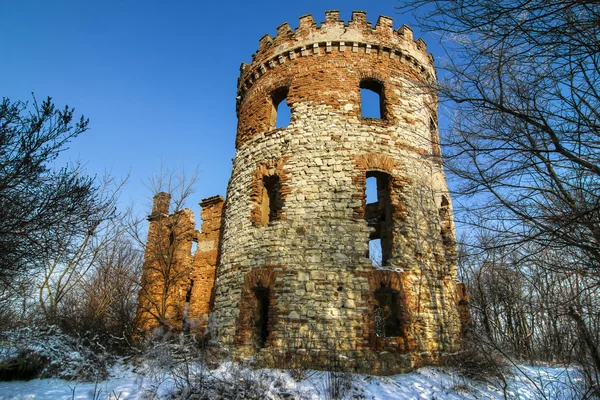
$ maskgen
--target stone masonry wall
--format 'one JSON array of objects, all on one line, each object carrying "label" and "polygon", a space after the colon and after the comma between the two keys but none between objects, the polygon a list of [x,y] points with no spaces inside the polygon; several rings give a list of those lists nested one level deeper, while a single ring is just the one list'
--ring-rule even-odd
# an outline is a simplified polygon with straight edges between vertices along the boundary
[{"label": "stone masonry wall", "polygon": [[[219,266],[217,271],[214,309],[210,317],[210,334],[220,344],[234,349],[240,357],[251,356],[273,366],[284,355],[299,351],[311,351],[311,364],[324,367],[340,355],[346,356],[346,368],[379,373],[394,373],[435,360],[440,351],[455,351],[461,328],[457,304],[454,230],[447,186],[440,161],[436,124],[436,97],[425,84],[435,79],[433,64],[422,40],[413,41],[410,29],[404,26],[394,32],[391,18],[380,17],[375,28],[368,24],[364,13],[355,11],[347,24],[339,20],[339,12],[326,12],[326,21],[317,26],[310,15],[300,18],[300,26],[295,32],[286,24],[279,26],[277,38],[263,37],[250,65],[242,64],[238,88],[238,129],[232,175],[228,188]],[[368,256],[368,242],[373,230],[366,218],[365,185],[367,174],[377,172],[389,178],[391,256],[383,267],[374,267]],[[266,208],[257,188],[262,180],[256,171],[266,171],[279,177],[282,205],[267,224],[257,224],[257,214]],[[382,119],[361,118],[361,82],[376,82],[381,85]],[[276,110],[275,97],[284,92],[292,114],[289,127],[276,129],[272,125]],[[379,293],[388,293],[391,300],[385,309],[393,313],[394,335],[385,336],[377,324],[382,307]]]}]

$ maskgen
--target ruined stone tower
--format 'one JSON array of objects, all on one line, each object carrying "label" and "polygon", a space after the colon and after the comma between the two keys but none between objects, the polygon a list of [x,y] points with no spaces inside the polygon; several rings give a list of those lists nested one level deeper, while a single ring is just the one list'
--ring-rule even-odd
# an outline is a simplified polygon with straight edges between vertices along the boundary
[{"label": "ruined stone tower", "polygon": [[[432,60],[422,39],[413,40],[412,31],[405,25],[394,31],[391,18],[380,16],[375,26],[367,22],[365,12],[354,11],[348,24],[340,20],[338,11],[327,11],[324,23],[316,24],[311,15],[302,16],[295,32],[287,23],[280,25],[274,38],[265,34],[250,64],[242,64],[238,84],[236,153],[221,224],[218,261],[214,283],[206,283],[203,292],[213,293],[214,299],[204,296],[205,312],[189,316],[204,322],[210,305],[208,330],[212,339],[241,357],[247,356],[271,366],[297,354],[306,354],[306,363],[325,368],[334,361],[341,368],[380,373],[394,373],[435,361],[440,352],[456,350],[461,328],[459,313],[460,288],[456,281],[456,247],[450,200],[441,163],[437,127],[437,97],[429,88],[436,78]],[[378,118],[363,118],[361,90],[373,92],[379,99]],[[283,104],[288,104],[291,114],[288,127],[276,128],[277,114]],[[382,254],[376,266],[369,254],[369,241],[379,241]],[[367,204],[367,180],[375,181],[374,199]],[[207,323],[199,321],[199,331],[204,331]],[[192,293],[188,307],[195,301]]]}]

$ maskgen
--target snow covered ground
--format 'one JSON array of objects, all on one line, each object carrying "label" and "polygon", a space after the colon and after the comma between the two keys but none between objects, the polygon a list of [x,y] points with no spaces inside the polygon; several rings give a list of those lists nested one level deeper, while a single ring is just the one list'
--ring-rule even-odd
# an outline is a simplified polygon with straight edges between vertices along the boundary
[{"label": "snow covered ground", "polygon": [[[510,378],[505,394],[500,386],[477,383],[465,379],[444,369],[429,367],[420,369],[411,373],[385,377],[378,377],[366,375],[353,375],[352,384],[354,388],[346,398],[371,400],[388,399],[525,399],[577,399],[581,396],[570,389],[580,380],[576,371],[557,367],[543,367],[519,366],[514,376]],[[165,371],[150,370],[144,367],[134,367],[121,363],[113,367],[109,380],[96,383],[71,382],[58,379],[38,379],[26,382],[0,382],[0,400],[17,399],[91,399],[95,400],[156,399],[166,398],[182,384],[183,375]],[[297,382],[286,372],[275,370],[252,370],[229,363],[225,363],[212,372],[205,369],[199,372],[230,387],[248,380],[261,381],[258,390],[262,390],[262,397],[266,399],[328,399],[327,388],[331,386],[331,377],[321,372],[309,372],[306,379]]]}]

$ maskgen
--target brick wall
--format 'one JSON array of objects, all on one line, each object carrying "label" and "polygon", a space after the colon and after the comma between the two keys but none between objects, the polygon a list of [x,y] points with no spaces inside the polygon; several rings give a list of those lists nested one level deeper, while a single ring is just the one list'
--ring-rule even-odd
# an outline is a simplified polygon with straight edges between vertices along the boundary
[{"label": "brick wall", "polygon": [[215,196],[203,200],[199,203],[202,209],[201,214],[202,223],[201,232],[198,236],[197,248],[194,255],[192,275],[193,285],[190,299],[188,320],[191,332],[204,335],[208,322],[208,317],[213,300],[215,275],[219,254],[219,249],[222,221],[222,215],[224,204],[224,199],[220,196]]}]

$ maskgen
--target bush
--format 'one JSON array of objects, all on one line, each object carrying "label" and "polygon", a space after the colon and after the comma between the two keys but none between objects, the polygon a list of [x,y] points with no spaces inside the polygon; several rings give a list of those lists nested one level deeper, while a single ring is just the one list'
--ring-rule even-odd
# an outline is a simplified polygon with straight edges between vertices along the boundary
[{"label": "bush", "polygon": [[90,381],[96,381],[104,379],[108,376],[107,368],[115,359],[94,337],[88,338],[66,334],[56,326],[43,326],[39,327],[24,328],[2,332],[0,336],[0,380],[25,380],[35,378],[60,378],[69,380]]},{"label": "bush", "polygon": [[40,354],[28,349],[18,351],[18,352],[14,357],[5,357],[3,362],[0,365],[0,381],[25,380],[33,379],[39,376],[43,370],[48,364],[48,359]]},{"label": "bush", "polygon": [[[284,398],[278,394],[282,385],[280,378],[264,371],[256,370],[232,362],[220,363],[224,355],[218,348],[209,346],[204,342],[199,342],[190,336],[168,333],[160,338],[145,343],[145,349],[138,359],[144,363],[140,374],[149,379],[147,395],[150,399],[158,397],[158,393],[168,388],[168,398],[173,399],[200,400],[209,399],[213,400],[258,399],[265,399],[276,400]],[[219,371],[212,371],[217,367]]]},{"label": "bush", "polygon": [[197,374],[190,380],[188,385],[179,388],[171,394],[171,399],[208,400],[278,400],[283,398],[277,389],[283,386],[278,378],[263,371],[257,370],[253,370],[235,363],[227,363],[221,377],[206,373],[205,369],[203,374]]},{"label": "bush", "polygon": [[459,373],[465,377],[479,382],[488,383],[496,383],[501,382],[506,383],[506,377],[512,374],[512,370],[510,365],[506,358],[491,346],[487,345],[483,341],[479,340],[471,334],[463,340],[462,350],[458,352],[449,354],[444,354],[441,359],[440,366],[446,366],[457,369]]}]

